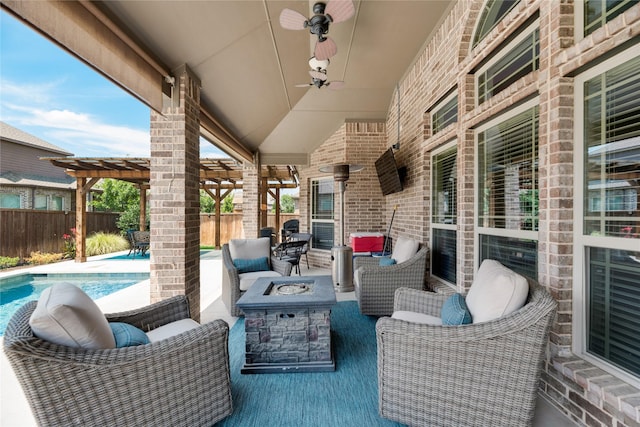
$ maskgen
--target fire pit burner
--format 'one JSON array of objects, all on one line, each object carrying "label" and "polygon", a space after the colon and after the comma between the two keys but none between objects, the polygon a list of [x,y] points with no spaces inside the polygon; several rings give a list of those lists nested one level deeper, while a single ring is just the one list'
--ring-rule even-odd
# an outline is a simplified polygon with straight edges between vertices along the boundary
[{"label": "fire pit burner", "polygon": [[270,295],[295,295],[310,292],[312,289],[310,285],[302,283],[295,283],[291,284],[284,284],[273,286],[272,290]]}]

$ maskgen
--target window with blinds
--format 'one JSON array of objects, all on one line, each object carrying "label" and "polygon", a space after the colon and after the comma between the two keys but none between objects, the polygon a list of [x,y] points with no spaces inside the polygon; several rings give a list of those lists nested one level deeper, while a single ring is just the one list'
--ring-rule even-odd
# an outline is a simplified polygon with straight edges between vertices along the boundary
[{"label": "window with blinds", "polygon": [[458,100],[456,95],[445,101],[443,105],[437,105],[431,117],[432,129],[432,135],[434,135],[453,123],[457,122],[458,118]]},{"label": "window with blinds", "polygon": [[584,195],[583,210],[583,226],[577,243],[585,253],[584,265],[585,283],[584,295],[587,324],[584,333],[586,354],[595,356],[624,373],[640,378],[640,235],[640,209],[638,201],[640,193],[640,97],[640,57],[637,49],[628,54],[613,58],[595,74],[587,72],[584,78],[578,80],[578,102],[582,102],[582,133],[583,139],[581,177],[578,181]]},{"label": "window with blinds", "polygon": [[640,97],[640,57],[637,57],[589,80],[584,83],[584,195],[584,234],[591,235],[622,237],[633,235],[636,239],[640,234],[640,212],[638,208],[638,196],[640,192]]},{"label": "window with blinds", "polygon": [[528,110],[487,129],[478,134],[478,219],[480,227],[515,230],[538,231],[538,106]]},{"label": "window with blinds", "polygon": [[517,80],[539,68],[540,43],[539,42],[539,29],[535,28],[532,32],[528,33],[521,41],[518,37],[515,47],[507,46],[507,53],[498,59],[485,69],[482,69],[477,76],[478,100],[478,105],[486,101],[509,86]]},{"label": "window with blinds", "polygon": [[488,0],[485,4],[474,34],[473,43],[474,48],[504,17],[511,10],[519,3],[519,0]]},{"label": "window with blinds", "polygon": [[584,0],[584,34],[588,35],[602,26],[634,5],[638,4],[638,0]]},{"label": "window with blinds", "polygon": [[333,247],[334,243],[334,186],[333,179],[320,179],[311,181],[311,228],[313,236],[312,246],[314,249],[329,250]]},{"label": "window with blinds", "polygon": [[479,263],[486,259],[492,259],[497,260],[505,266],[522,275],[537,280],[537,268],[538,254],[537,241],[533,240],[480,234],[479,239],[480,246]]},{"label": "window with blinds", "polygon": [[635,375],[640,375],[640,285],[638,281],[640,274],[640,252],[632,252],[613,249],[588,247],[589,274],[588,287],[588,328],[587,347],[588,351]]},{"label": "window with blinds", "polygon": [[456,264],[457,252],[456,226],[457,218],[457,146],[453,146],[437,153],[432,156],[432,205],[431,274],[453,284],[457,282]]}]

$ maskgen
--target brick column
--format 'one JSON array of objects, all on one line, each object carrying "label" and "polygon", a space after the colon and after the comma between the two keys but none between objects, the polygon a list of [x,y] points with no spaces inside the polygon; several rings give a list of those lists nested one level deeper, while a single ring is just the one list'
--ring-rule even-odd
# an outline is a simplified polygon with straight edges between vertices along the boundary
[{"label": "brick column", "polygon": [[199,223],[199,123],[200,81],[185,64],[175,71],[176,78],[172,101],[163,110],[162,114],[152,111],[151,116],[150,210],[151,230],[150,252],[151,256],[151,301],[155,302],[175,295],[184,294],[189,298],[192,316],[196,321],[200,318]]},{"label": "brick column", "polygon": [[242,209],[244,238],[255,238],[259,236],[259,230],[260,218],[259,214],[260,198],[260,179],[259,168],[257,165],[245,162],[243,169],[243,198]]}]

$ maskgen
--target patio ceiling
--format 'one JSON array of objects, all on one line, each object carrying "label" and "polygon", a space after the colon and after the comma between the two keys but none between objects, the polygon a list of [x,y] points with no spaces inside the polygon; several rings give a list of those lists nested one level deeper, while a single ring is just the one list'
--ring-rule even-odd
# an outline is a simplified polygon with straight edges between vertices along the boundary
[{"label": "patio ceiling", "polygon": [[[150,177],[150,158],[89,158],[57,157],[55,158],[40,158],[50,162],[55,166],[64,168],[67,174],[76,178],[109,178],[127,181],[143,187],[148,186]],[[202,158],[200,162],[200,180],[202,188],[241,189],[243,184],[243,166],[233,159],[212,159]],[[268,188],[296,188],[298,184],[298,173],[296,168],[291,166],[263,166],[261,177],[268,182]]]},{"label": "patio ceiling", "polygon": [[163,74],[186,64],[201,80],[201,119],[203,135],[235,158],[251,160],[253,153],[260,152],[262,164],[307,164],[309,155],[347,120],[385,120],[396,86],[442,18],[455,5],[455,0],[354,0],[355,15],[347,21],[331,24],[329,34],[337,43],[338,53],[332,58],[328,71],[329,80],[346,82],[342,90],[312,87],[298,88],[296,84],[310,83],[308,60],[312,55],[315,38],[306,31],[284,30],[279,23],[280,12],[288,7],[310,18],[314,1],[239,0],[221,1],[138,1],[22,2],[3,0],[2,5],[71,51],[151,106],[161,105],[158,99]]}]

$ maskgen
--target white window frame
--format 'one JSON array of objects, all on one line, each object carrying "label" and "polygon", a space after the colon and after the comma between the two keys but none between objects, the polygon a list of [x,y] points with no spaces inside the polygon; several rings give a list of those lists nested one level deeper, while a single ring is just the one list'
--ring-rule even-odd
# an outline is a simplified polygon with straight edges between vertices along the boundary
[{"label": "white window frame", "polygon": [[[520,43],[527,38],[531,36],[534,31],[540,27],[540,20],[538,18],[526,27],[519,30],[517,35],[507,45],[500,49],[496,55],[495,55],[474,73],[474,103],[475,107],[479,107],[479,77],[489,68],[501,59],[512,50]],[[482,102],[488,102],[486,100]]]},{"label": "white window frame", "polygon": [[478,142],[478,135],[487,129],[505,121],[534,107],[539,104],[539,97],[535,97],[516,107],[502,112],[497,116],[483,124],[474,130],[474,159],[474,240],[474,272],[479,268],[480,240],[480,235],[489,235],[501,237],[514,237],[520,239],[525,239],[539,241],[539,231],[524,230],[502,229],[487,227],[479,227],[479,220],[478,202],[480,197],[477,179],[479,175],[478,162],[479,151]]},{"label": "white window frame", "polygon": [[[313,223],[322,223],[333,224],[334,232],[333,241],[336,246],[335,217],[335,198],[336,194],[333,176],[323,176],[323,177],[310,178],[310,192],[309,199],[310,203],[309,208],[309,213],[310,229],[313,233]],[[313,183],[321,181],[330,181],[332,185],[334,198],[333,215],[334,218],[330,220],[328,219],[313,219],[314,206],[315,200],[314,201]],[[314,250],[325,252],[330,252],[330,249],[318,248],[314,247]]]},{"label": "white window frame", "polygon": [[633,375],[587,352],[587,306],[588,302],[587,285],[587,247],[598,247],[624,250],[638,252],[638,239],[626,239],[617,237],[584,235],[583,231],[584,223],[584,169],[584,134],[583,130],[584,110],[584,82],[601,74],[635,57],[640,56],[640,43],[608,59],[584,72],[576,77],[574,83],[574,200],[578,202],[574,204],[574,239],[573,297],[572,348],[573,353],[609,373],[636,387],[640,388],[640,378]]},{"label": "white window frame", "polygon": [[[457,140],[454,139],[444,144],[431,152],[431,168],[432,184],[434,180],[433,173],[434,157],[445,151],[447,151],[455,147],[456,149],[456,163],[458,160],[457,146],[458,146]],[[450,224],[434,223],[432,219],[434,215],[433,212],[434,206],[432,197],[432,205],[429,214],[429,222],[432,229],[434,228],[448,230],[453,230],[456,234],[456,246],[457,244],[457,224]],[[457,284],[449,282],[438,276],[433,276],[440,282],[454,289],[456,289]],[[433,256],[434,252],[432,247],[433,243],[433,239],[430,239],[430,251],[431,265],[433,265]],[[458,195],[456,190],[456,192],[456,198]]]}]

